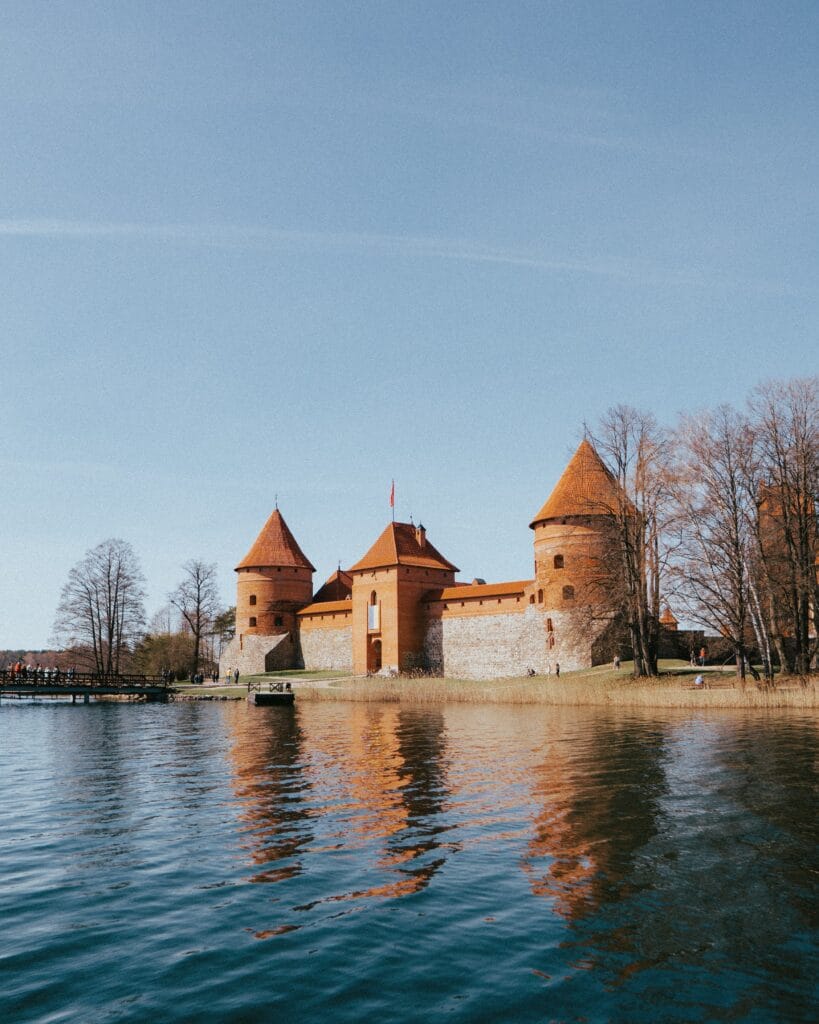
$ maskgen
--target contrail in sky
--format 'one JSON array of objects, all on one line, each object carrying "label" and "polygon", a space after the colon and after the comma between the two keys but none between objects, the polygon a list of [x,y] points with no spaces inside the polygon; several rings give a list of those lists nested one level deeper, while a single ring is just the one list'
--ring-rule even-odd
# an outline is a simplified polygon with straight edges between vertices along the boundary
[{"label": "contrail in sky", "polygon": [[195,245],[216,248],[260,248],[350,252],[376,251],[396,257],[425,256],[455,261],[513,266],[551,273],[581,274],[681,287],[748,289],[774,294],[793,294],[793,289],[782,283],[743,280],[709,268],[668,267],[647,261],[636,261],[620,258],[602,259],[551,256],[539,250],[500,248],[469,240],[421,236],[350,232],[301,231],[249,225],[206,225],[177,223],[101,222],[54,219],[0,219],[0,237],[71,239],[130,239]]}]

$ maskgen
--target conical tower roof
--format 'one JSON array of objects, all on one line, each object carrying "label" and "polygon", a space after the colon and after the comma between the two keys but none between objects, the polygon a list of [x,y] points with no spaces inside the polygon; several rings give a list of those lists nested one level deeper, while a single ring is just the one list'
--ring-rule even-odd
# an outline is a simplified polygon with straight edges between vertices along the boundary
[{"label": "conical tower roof", "polygon": [[348,571],[353,572],[359,570],[392,567],[400,565],[440,569],[458,572],[457,567],[443,557],[426,538],[424,528],[405,523],[390,522],[366,554]]},{"label": "conical tower roof", "polygon": [[584,439],[573,456],[548,499],[530,524],[531,528],[544,521],[574,516],[602,515],[614,513],[620,507],[621,493],[619,485],[589,441]]},{"label": "conical tower roof", "polygon": [[249,552],[235,569],[271,567],[300,567],[315,571],[314,567],[304,555],[277,507],[270,516],[255,541]]},{"label": "conical tower roof", "polygon": [[666,604],[665,608],[660,616],[659,621],[662,625],[675,627],[678,625],[678,621],[671,610],[669,605]]}]

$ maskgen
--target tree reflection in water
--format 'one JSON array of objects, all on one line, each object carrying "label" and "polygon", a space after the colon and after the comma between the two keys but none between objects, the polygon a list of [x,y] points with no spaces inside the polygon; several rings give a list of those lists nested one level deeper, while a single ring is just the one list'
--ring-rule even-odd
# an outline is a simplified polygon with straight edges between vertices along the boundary
[{"label": "tree reflection in water", "polygon": [[547,741],[545,756],[535,770],[533,795],[542,809],[534,821],[534,834],[523,862],[534,893],[553,900],[554,911],[573,921],[592,914],[601,904],[615,902],[631,896],[637,884],[632,873],[641,848],[659,831],[662,814],[661,801],[667,789],[664,765],[666,757],[664,731],[655,724],[615,721],[593,722],[576,748],[560,732],[566,725],[561,715]]}]

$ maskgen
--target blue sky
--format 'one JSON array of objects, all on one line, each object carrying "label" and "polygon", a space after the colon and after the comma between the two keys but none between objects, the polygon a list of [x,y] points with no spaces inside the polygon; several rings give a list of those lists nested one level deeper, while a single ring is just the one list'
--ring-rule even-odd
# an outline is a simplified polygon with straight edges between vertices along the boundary
[{"label": "blue sky", "polygon": [[0,647],[45,646],[65,575],[88,548],[113,535],[132,542],[148,579],[149,613],[159,608],[191,556],[218,562],[225,603],[234,599],[233,571],[279,497],[280,508],[321,578],[360,557],[387,522],[390,479],[396,479],[396,518],[418,518],[465,578],[520,579],[532,571],[530,519],[544,501],[581,436],[582,425],[617,401],[648,408],[669,422],[681,411],[743,398],[759,380],[817,372],[817,181],[819,177],[819,7],[814,3],[50,3],[6,1],[0,26],[0,474]]}]

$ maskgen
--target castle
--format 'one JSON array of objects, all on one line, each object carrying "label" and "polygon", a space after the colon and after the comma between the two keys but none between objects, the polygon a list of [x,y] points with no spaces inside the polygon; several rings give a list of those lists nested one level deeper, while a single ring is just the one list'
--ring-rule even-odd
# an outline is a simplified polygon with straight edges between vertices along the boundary
[{"label": "castle", "polygon": [[358,675],[420,670],[455,678],[489,678],[585,667],[608,661],[616,649],[616,616],[588,585],[590,567],[604,562],[612,514],[621,500],[618,485],[588,440],[583,441],[530,526],[534,533],[534,578],[500,583],[456,582],[457,567],[432,545],[423,526],[391,521],[362,558],[344,572],[340,569],[313,593],[313,568],[276,507],[246,556],[237,567],[236,635],[221,655],[221,672],[237,669],[243,674],[291,668],[348,670]]}]

